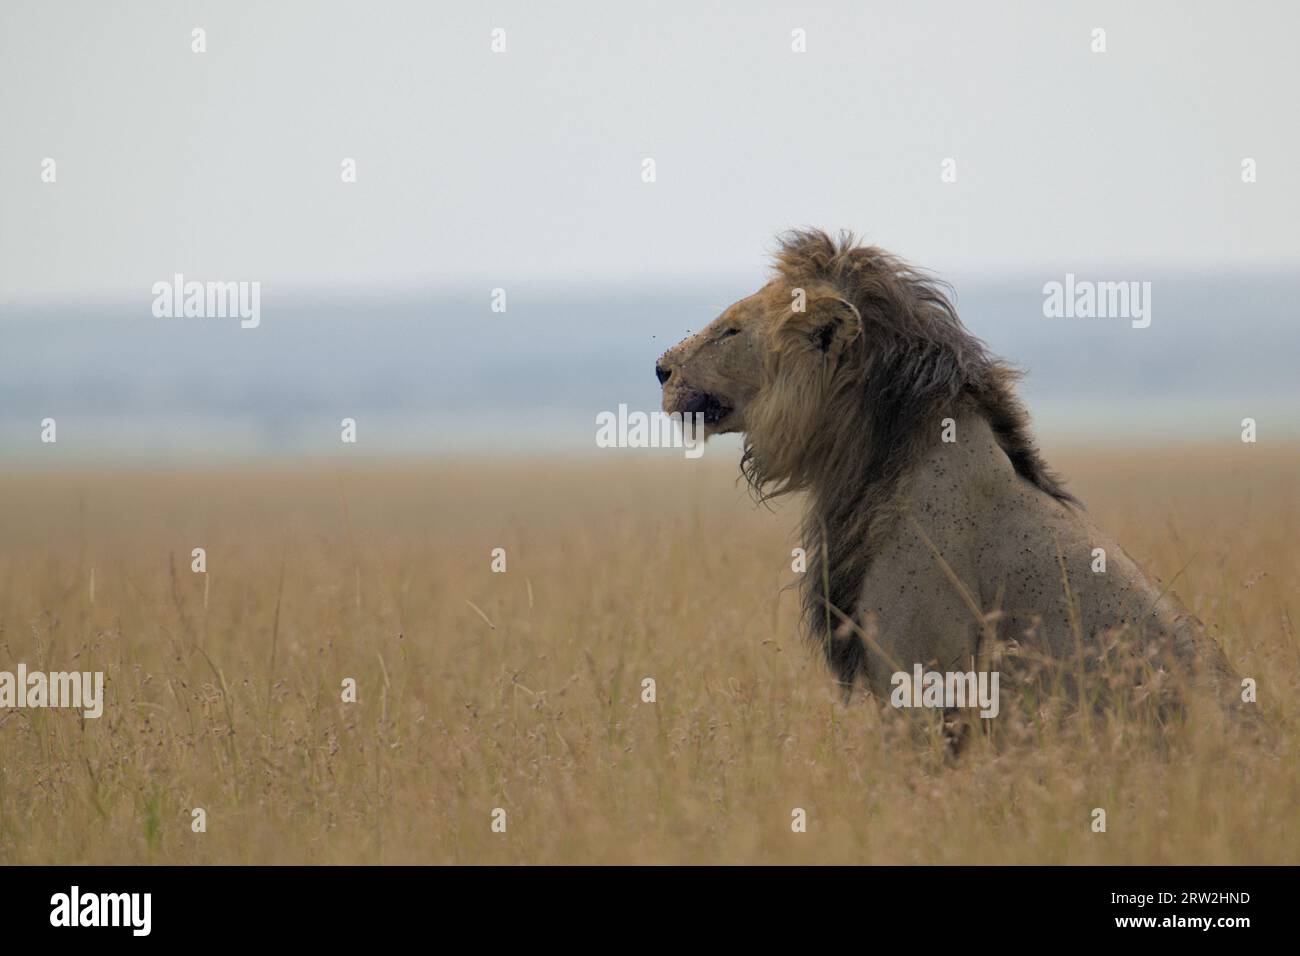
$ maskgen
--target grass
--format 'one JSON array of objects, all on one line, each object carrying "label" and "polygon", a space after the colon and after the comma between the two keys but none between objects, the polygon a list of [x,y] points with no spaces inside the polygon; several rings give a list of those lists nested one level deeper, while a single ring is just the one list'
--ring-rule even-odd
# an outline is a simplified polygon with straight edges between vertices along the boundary
[{"label": "grass", "polygon": [[[346,468],[329,465],[205,472],[32,471],[0,476],[0,669],[104,670],[105,716],[91,721],[70,710],[0,710],[0,863],[1295,863],[1300,856],[1300,767],[1294,746],[1300,651],[1293,624],[1300,587],[1300,450],[1238,445],[1221,449],[1081,450],[1053,457],[1103,526],[1166,582],[1186,564],[1173,589],[1218,635],[1241,673],[1255,677],[1281,740],[1268,751],[1192,725],[1158,750],[1121,721],[1047,727],[1011,747],[976,738],[956,766],[946,763],[936,721],[884,711],[867,698],[842,702],[819,659],[799,639],[790,559],[798,502],[755,508],[723,456]],[[207,574],[190,571],[192,548],[206,548]],[[490,571],[492,548],[506,549],[507,572]],[[1107,833],[1091,832],[1095,807],[1107,810]],[[807,811],[807,833],[791,832],[793,809]],[[357,703],[341,700],[343,679],[356,679]],[[206,833],[191,830],[193,808],[206,810]],[[643,679],[654,678],[657,702],[642,702]],[[506,833],[492,832],[493,809],[505,809]]]}]

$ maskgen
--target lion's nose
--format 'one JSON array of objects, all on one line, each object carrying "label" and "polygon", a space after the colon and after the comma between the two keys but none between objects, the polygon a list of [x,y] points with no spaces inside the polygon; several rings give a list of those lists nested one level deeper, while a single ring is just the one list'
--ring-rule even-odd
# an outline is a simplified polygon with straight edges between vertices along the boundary
[{"label": "lion's nose", "polygon": [[671,369],[667,368],[658,362],[655,369],[657,378],[661,385],[666,384],[672,374]]}]

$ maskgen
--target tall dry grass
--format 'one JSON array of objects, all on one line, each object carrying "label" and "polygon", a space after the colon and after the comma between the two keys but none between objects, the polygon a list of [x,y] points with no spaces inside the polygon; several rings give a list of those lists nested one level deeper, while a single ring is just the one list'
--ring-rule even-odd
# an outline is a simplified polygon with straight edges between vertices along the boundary
[{"label": "tall dry grass", "polygon": [[[1271,750],[1191,725],[1160,749],[1120,722],[1052,725],[1009,747],[977,737],[957,764],[948,765],[936,721],[900,715],[861,698],[845,704],[798,635],[790,559],[798,503],[756,509],[727,461],[511,462],[341,470],[332,465],[223,472],[30,472],[0,477],[0,669],[104,670],[108,682],[102,719],[53,710],[0,711],[0,863],[1295,863],[1300,855],[1300,776],[1294,740],[1300,657],[1294,626],[1300,570],[1299,451],[1237,445],[1216,451],[1082,452],[1055,457],[1102,525],[1166,581],[1186,565],[1173,588],[1218,635],[1281,731]],[[191,548],[207,549],[207,576],[190,572]],[[506,548],[507,573],[490,572],[490,551]],[[192,808],[207,810],[207,833],[191,832]],[[341,681],[356,678],[358,702],[341,702]],[[791,832],[793,808],[807,810],[807,833]],[[1091,832],[1094,807],[1107,810],[1107,833]],[[645,677],[657,681],[657,703],[640,701]],[[505,809],[507,832],[493,833],[491,812]]]}]

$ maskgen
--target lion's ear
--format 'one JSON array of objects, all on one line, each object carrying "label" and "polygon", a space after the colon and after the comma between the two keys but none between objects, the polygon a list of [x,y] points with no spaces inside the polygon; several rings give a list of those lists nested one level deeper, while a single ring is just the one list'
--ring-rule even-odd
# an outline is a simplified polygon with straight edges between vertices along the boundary
[{"label": "lion's ear", "polygon": [[801,340],[804,347],[821,355],[831,361],[838,360],[862,333],[863,327],[860,313],[852,304],[840,296],[828,294],[809,298],[804,312],[793,311],[785,324],[787,334]]}]

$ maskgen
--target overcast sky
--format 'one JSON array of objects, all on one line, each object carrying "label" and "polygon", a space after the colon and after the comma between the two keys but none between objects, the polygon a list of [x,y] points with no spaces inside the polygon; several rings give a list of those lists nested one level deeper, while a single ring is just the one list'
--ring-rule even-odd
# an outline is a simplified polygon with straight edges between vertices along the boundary
[{"label": "overcast sky", "polygon": [[[926,266],[963,275],[1114,264],[1133,279],[1154,266],[1288,266],[1300,261],[1297,3],[671,3],[74,2],[6,0],[0,6],[0,302],[145,295],[153,282],[179,271],[198,279],[255,280],[283,289],[392,288],[545,278],[562,284],[757,272],[777,230],[803,224],[852,228]],[[356,158],[358,182],[340,182],[342,158]],[[1242,158],[1257,160],[1258,183],[1241,183]],[[206,29],[207,53],[191,52],[193,27]],[[493,28],[505,30],[507,53],[490,52]],[[941,182],[942,161],[956,159],[957,183]],[[57,182],[41,183],[44,158],[56,160]],[[642,183],[642,159],[655,159],[657,182]],[[791,51],[793,29],[806,30],[807,53]],[[1091,52],[1095,27],[1105,29],[1106,53]]]}]

